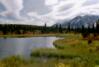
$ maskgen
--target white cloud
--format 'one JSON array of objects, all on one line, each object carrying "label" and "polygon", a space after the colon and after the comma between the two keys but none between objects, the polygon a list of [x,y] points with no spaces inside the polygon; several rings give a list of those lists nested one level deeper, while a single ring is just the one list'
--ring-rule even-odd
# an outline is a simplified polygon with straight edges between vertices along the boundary
[{"label": "white cloud", "polygon": [[27,15],[31,17],[41,18],[40,17],[36,12],[35,12],[29,12]]},{"label": "white cloud", "polygon": [[[53,6],[52,9],[53,9],[52,14],[54,14],[54,19],[56,17],[58,19],[63,19],[70,18],[79,14],[80,10],[81,7],[86,0],[80,0],[82,1],[76,0],[67,0],[60,2],[60,4]],[[66,9],[62,11],[59,10],[62,8],[67,6],[71,8],[67,9]]]},{"label": "white cloud", "polygon": [[[73,18],[79,15],[84,14],[95,14],[95,15],[99,14],[99,4],[98,6],[99,2],[98,4],[93,4],[92,2],[92,5],[86,4],[85,6],[84,4],[90,1],[84,0],[61,0],[59,1],[57,0],[55,3],[54,2],[54,0],[52,4],[52,1],[52,0],[48,1],[50,0],[46,0],[47,3],[45,4],[49,7],[51,7],[49,8],[53,10],[52,11],[44,15],[41,15],[36,12],[32,12],[34,11],[28,13],[29,16],[34,17],[38,19],[40,23],[44,24],[44,22],[47,22],[47,24],[51,25],[55,23],[59,20],[66,20],[64,19],[68,20]],[[53,4],[53,3],[54,3],[54,6]]]},{"label": "white cloud", "polygon": [[48,23],[46,24],[50,26],[54,24],[56,20],[53,18],[52,19],[50,14],[42,15],[37,14],[39,13],[33,12],[29,12],[27,15],[33,18],[35,18],[33,22],[34,22],[39,25],[45,25],[43,24]]},{"label": "white cloud", "polygon": [[[27,11],[28,10],[26,15],[27,15],[31,18],[24,20],[27,21],[25,20],[32,22],[30,21],[34,21],[30,24],[35,24],[42,25],[46,22],[47,24],[51,25],[55,23],[60,20],[68,20],[73,18],[79,15],[86,14],[88,14],[99,15],[99,1],[97,0],[30,0],[32,1],[28,0],[30,4],[27,4],[31,6],[27,7]],[[23,1],[26,1],[24,0],[0,0],[0,3],[1,1],[6,8],[7,8],[6,12],[5,12],[2,14],[6,16],[13,15],[19,17],[20,15],[20,11],[22,10],[23,6]],[[36,2],[36,4],[35,3],[33,4],[30,3],[31,2]],[[46,2],[43,3],[43,1],[44,1]],[[38,5],[37,2],[38,2],[39,2]],[[47,10],[50,9],[50,11]],[[25,8],[24,11],[26,10]],[[40,3],[41,1],[42,3]],[[32,7],[34,8],[31,8]],[[45,12],[47,13],[44,13]]]},{"label": "white cloud", "polygon": [[22,10],[23,6],[23,0],[0,0],[1,3],[5,6],[6,10],[5,12],[1,13],[3,16],[12,16],[13,15],[15,17],[20,17],[20,11]]},{"label": "white cloud", "polygon": [[51,6],[49,5],[54,5],[58,3],[58,0],[45,0],[45,4]]},{"label": "white cloud", "polygon": [[[71,19],[79,15],[86,14],[88,14],[99,15],[99,2],[98,0],[96,5],[96,2],[94,2],[92,3],[92,0],[88,0],[90,1],[84,0],[61,0],[58,4],[51,6],[52,10],[53,11],[46,15],[49,17],[55,20],[55,21],[58,20],[66,20]],[[62,10],[61,11],[62,8],[67,8]],[[90,5],[89,3],[91,1]],[[97,0],[93,0],[95,1]],[[85,4],[86,2],[86,6]]]},{"label": "white cloud", "polygon": [[82,7],[82,13],[88,14],[99,15],[99,4],[95,4],[91,5],[90,6],[88,5],[84,7]]}]

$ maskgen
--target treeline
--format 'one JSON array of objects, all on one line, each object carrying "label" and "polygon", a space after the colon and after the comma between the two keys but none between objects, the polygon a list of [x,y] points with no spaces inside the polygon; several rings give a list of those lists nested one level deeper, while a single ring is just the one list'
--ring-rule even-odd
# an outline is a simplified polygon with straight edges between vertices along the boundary
[{"label": "treeline", "polygon": [[88,26],[83,25],[80,27],[74,27],[69,24],[68,25],[67,30],[68,32],[81,33],[84,38],[88,38],[88,35],[89,37],[91,33],[94,37],[95,37],[99,36],[99,21],[98,19],[95,23],[87,25]]},{"label": "treeline", "polygon": [[10,34],[35,34],[40,33],[38,34],[51,33],[62,33],[63,29],[62,29],[61,25],[53,27],[49,27],[45,24],[44,26],[39,26],[31,25],[27,25],[13,24],[0,24],[0,34],[5,34],[3,35]]},{"label": "treeline", "polygon": [[19,34],[23,34],[30,31],[31,33],[34,29],[38,28],[39,29],[41,28],[39,27],[28,25],[22,25],[10,24],[0,24],[0,33],[7,34],[12,33]]},{"label": "treeline", "polygon": [[7,34],[35,34],[39,33],[37,34],[51,33],[71,33],[69,32],[78,33],[82,33],[83,36],[86,36],[90,34],[91,33],[93,33],[95,35],[99,33],[99,20],[97,21],[96,22],[96,26],[95,24],[89,25],[86,27],[83,25],[80,27],[74,26],[76,27],[72,26],[70,25],[72,24],[68,24],[67,27],[63,28],[61,24],[53,25],[55,26],[48,27],[46,23],[44,26],[27,25],[13,24],[0,24],[0,34],[6,35]]}]

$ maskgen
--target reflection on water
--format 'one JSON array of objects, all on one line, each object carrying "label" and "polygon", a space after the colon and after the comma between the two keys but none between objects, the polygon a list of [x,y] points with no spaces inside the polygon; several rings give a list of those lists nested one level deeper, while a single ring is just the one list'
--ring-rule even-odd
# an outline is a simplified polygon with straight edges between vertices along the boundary
[{"label": "reflection on water", "polygon": [[34,37],[32,38],[5,38],[7,39],[3,38],[0,38],[0,58],[2,58],[14,55],[21,55],[25,57],[29,57],[30,54],[32,49],[35,48],[39,48],[43,47],[50,48],[54,48],[53,43],[54,39],[55,40],[60,38],[54,37]]}]

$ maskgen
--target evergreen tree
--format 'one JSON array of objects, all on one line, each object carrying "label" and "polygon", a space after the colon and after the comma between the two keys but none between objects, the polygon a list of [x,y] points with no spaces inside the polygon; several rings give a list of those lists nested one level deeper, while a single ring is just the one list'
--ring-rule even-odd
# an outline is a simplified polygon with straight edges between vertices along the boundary
[{"label": "evergreen tree", "polygon": [[59,33],[62,33],[62,27],[60,23],[59,28]]},{"label": "evergreen tree", "polygon": [[42,28],[42,33],[47,33],[47,27],[46,22],[45,24]]},{"label": "evergreen tree", "polygon": [[96,22],[96,32],[99,33],[99,18]]},{"label": "evergreen tree", "polygon": [[81,32],[81,33],[83,37],[83,38],[87,38],[88,36],[88,30],[85,29],[84,25],[82,25]]},{"label": "evergreen tree", "polygon": [[69,22],[68,27],[68,32],[70,32],[71,31],[70,24]]},{"label": "evergreen tree", "polygon": [[81,30],[83,34],[85,31],[84,25],[82,25],[82,29]]},{"label": "evergreen tree", "polygon": [[88,33],[87,31],[88,34],[91,33],[91,29],[89,24],[88,27]]},{"label": "evergreen tree", "polygon": [[91,33],[95,33],[95,27],[93,23],[92,27],[91,31],[93,32]]},{"label": "evergreen tree", "polygon": [[56,33],[60,32],[59,31],[59,26],[56,24],[54,31]]}]

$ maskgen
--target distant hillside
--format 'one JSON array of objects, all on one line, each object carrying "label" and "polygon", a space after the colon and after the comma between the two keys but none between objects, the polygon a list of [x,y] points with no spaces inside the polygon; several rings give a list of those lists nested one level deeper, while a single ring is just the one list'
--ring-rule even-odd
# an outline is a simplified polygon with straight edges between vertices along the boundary
[{"label": "distant hillside", "polygon": [[[99,18],[99,16],[93,15],[87,15],[83,16],[78,16],[67,22],[68,21],[64,21],[61,25],[63,26],[61,27],[66,27],[69,23],[73,28],[73,26],[80,27],[83,25],[90,24],[90,25],[96,22]],[[54,27],[56,25],[55,23]]]}]

